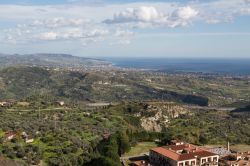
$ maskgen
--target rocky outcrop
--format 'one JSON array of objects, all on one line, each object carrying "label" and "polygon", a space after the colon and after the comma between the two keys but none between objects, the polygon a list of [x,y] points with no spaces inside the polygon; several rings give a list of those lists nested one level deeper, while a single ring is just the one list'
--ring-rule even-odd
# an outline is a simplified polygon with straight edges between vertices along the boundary
[{"label": "rocky outcrop", "polygon": [[181,115],[189,113],[189,111],[185,108],[174,103],[163,103],[157,102],[159,103],[148,103],[143,111],[136,115],[137,117],[141,117],[141,125],[146,131],[150,131],[161,132],[164,128],[168,127],[170,120],[178,117]]}]

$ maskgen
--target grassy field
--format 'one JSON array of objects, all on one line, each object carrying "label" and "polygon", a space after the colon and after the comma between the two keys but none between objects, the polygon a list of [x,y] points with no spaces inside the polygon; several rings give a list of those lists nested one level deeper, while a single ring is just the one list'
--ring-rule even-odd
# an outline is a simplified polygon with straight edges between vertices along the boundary
[{"label": "grassy field", "polygon": [[132,147],[130,151],[128,153],[124,154],[124,157],[130,156],[134,156],[149,152],[150,149],[158,146],[153,142],[142,142],[138,143],[135,147]]},{"label": "grassy field", "polygon": [[238,144],[240,145],[232,145],[230,148],[233,150],[241,152],[250,151],[250,145]]}]

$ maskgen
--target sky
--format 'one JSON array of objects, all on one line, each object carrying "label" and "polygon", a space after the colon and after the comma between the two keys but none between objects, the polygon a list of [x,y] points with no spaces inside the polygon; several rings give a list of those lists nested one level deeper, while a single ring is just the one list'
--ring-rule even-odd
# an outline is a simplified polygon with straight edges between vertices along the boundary
[{"label": "sky", "polygon": [[78,56],[91,57],[140,57],[201,58],[250,58],[250,0],[10,0],[0,0],[0,53],[10,54],[53,53],[65,53]]}]

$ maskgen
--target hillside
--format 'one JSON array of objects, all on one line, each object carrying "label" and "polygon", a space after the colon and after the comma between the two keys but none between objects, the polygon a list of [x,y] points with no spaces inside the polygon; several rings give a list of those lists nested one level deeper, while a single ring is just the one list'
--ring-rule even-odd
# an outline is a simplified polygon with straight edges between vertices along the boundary
[{"label": "hillside", "polygon": [[21,99],[25,98],[29,100],[37,101],[40,97],[40,99],[52,100],[56,98],[59,98],[67,100],[90,101],[96,102],[97,101],[113,102],[123,100],[155,100],[162,99],[170,101],[175,101],[193,104],[204,105],[208,105],[208,98],[194,95],[178,93],[170,90],[160,90],[142,83],[139,83],[128,76],[126,77],[118,75],[119,73],[114,76],[107,74],[102,74],[98,72],[88,71],[90,72],[82,72],[63,70],[58,71],[35,67],[11,67],[0,70],[0,75],[0,99]]},{"label": "hillside", "polygon": [[0,68],[5,68],[5,67],[21,65],[24,66],[40,66],[44,67],[63,68],[82,68],[95,67],[99,67],[103,65],[106,66],[110,65],[110,63],[102,60],[87,58],[82,57],[78,57],[67,54],[28,54],[24,55],[14,54],[12,55],[0,54]]},{"label": "hillside", "polygon": [[[218,77],[213,77],[210,83],[201,75],[168,75],[149,72],[122,70],[83,70],[75,71],[64,68],[60,69],[40,67],[15,66],[17,67],[8,67],[0,70],[0,101],[6,101],[11,105],[0,106],[0,142],[0,151],[3,157],[11,159],[24,164],[37,164],[42,161],[50,166],[66,165],[94,166],[94,163],[113,162],[120,163],[119,156],[128,150],[130,146],[142,141],[149,141],[160,140],[163,144],[169,138],[179,139],[197,144],[224,144],[227,139],[236,144],[249,144],[249,117],[217,107],[203,107],[209,104],[210,99],[216,100],[217,94],[226,95],[233,99],[245,98],[248,85],[245,78],[241,79]],[[33,143],[28,143],[21,135],[23,131],[33,138]],[[5,135],[12,132],[16,134],[15,139],[7,140]],[[229,93],[229,89],[218,89],[230,83],[230,89],[235,88],[233,93]],[[214,86],[213,81],[219,84],[212,90],[204,87]],[[121,148],[120,140],[124,141],[125,147]],[[225,98],[217,102],[232,101]],[[105,106],[97,105],[106,102]],[[245,85],[237,89],[238,85]],[[195,87],[197,93],[193,93]],[[58,104],[62,100],[64,104]],[[182,89],[191,89],[185,91]]]}]

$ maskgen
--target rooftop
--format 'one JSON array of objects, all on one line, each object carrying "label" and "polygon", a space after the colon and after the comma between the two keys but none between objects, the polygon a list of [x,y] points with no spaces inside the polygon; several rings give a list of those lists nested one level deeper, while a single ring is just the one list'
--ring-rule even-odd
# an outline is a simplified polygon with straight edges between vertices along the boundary
[{"label": "rooftop", "polygon": [[172,159],[173,160],[178,161],[182,161],[187,160],[194,159],[198,157],[199,158],[203,157],[216,156],[217,154],[210,152],[207,150],[203,149],[191,144],[183,144],[179,145],[172,145],[160,147],[154,148],[150,150],[153,151],[167,157]]}]

